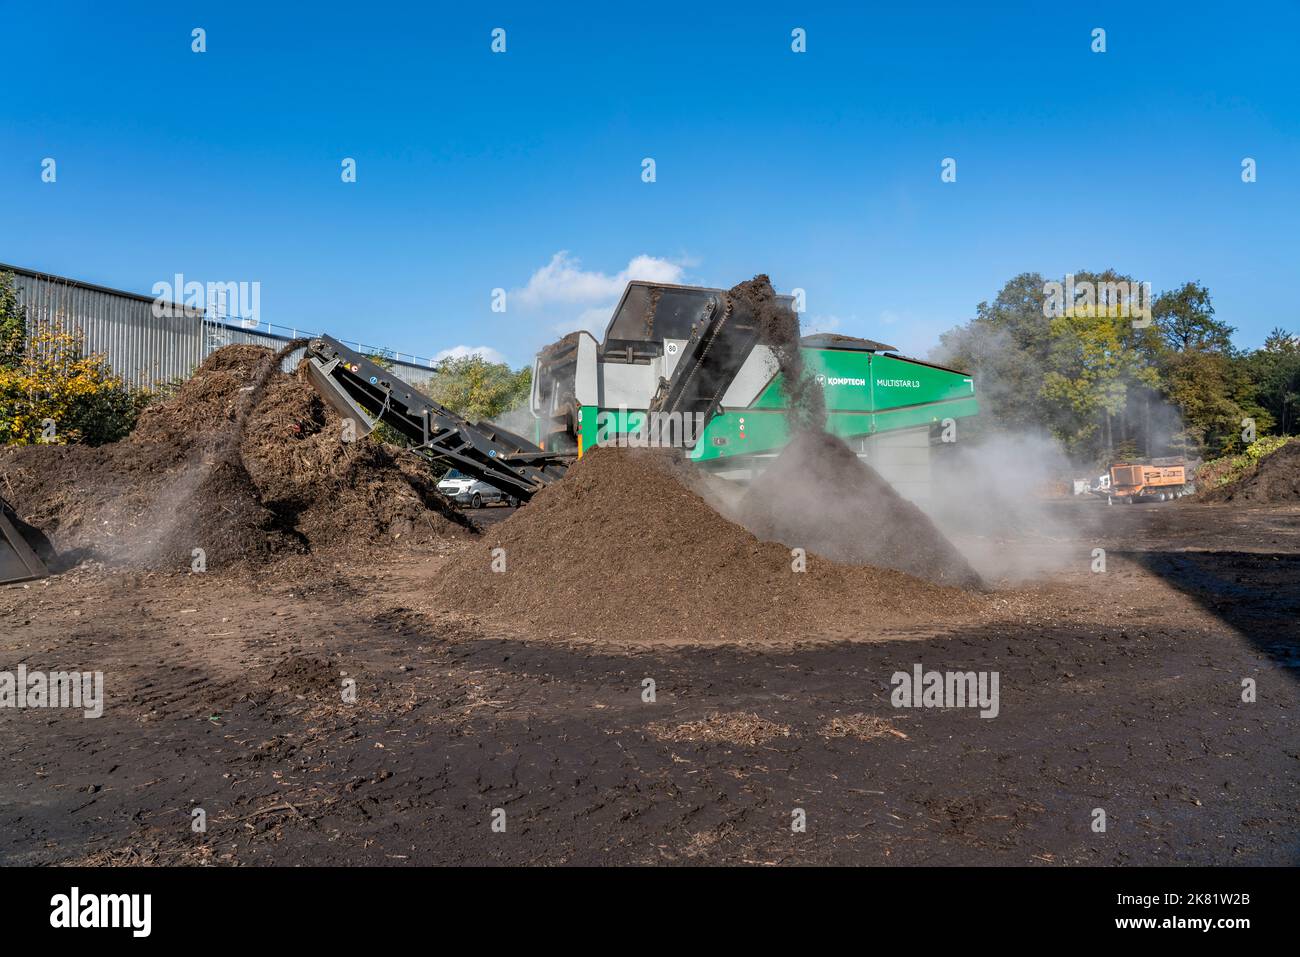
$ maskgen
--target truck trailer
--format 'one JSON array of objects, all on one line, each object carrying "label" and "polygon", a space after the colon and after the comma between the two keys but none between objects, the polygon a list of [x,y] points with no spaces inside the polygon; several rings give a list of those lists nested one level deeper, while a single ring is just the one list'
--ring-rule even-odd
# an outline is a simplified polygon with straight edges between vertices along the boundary
[{"label": "truck trailer", "polygon": [[1101,493],[1106,495],[1108,504],[1113,504],[1117,501],[1133,504],[1139,501],[1154,501],[1163,502],[1194,493],[1195,489],[1189,480],[1185,463],[1145,464],[1119,463],[1112,465],[1109,471],[1109,486]]}]

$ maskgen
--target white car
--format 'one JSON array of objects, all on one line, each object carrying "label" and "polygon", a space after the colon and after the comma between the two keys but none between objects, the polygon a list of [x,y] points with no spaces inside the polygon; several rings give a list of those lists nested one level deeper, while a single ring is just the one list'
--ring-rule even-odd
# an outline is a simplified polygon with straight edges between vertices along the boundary
[{"label": "white car", "polygon": [[501,502],[511,505],[518,504],[513,498],[490,484],[464,475],[457,470],[451,469],[436,486],[441,493],[458,504],[475,508],[480,508],[487,504]]}]

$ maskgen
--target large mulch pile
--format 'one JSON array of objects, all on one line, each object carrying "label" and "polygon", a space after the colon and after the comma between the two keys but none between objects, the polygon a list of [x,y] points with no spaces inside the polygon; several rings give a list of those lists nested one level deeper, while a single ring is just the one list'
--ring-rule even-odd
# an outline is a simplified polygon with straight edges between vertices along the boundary
[{"label": "large mulch pile", "polygon": [[467,520],[438,491],[430,470],[423,461],[397,447],[376,440],[373,436],[347,443],[340,441],[341,423],[335,412],[321,400],[301,369],[292,376],[278,375],[250,416],[241,447],[243,458],[264,501],[291,521],[294,529],[314,547],[356,541],[431,540],[471,528]]},{"label": "large mulch pile", "polygon": [[[525,625],[529,631],[560,637],[577,636],[614,642],[667,641],[794,642],[833,635],[848,637],[885,623],[974,609],[979,596],[928,582],[892,569],[842,564],[809,553],[806,572],[794,572],[790,547],[760,540],[744,528],[725,519],[690,488],[683,470],[687,468],[671,451],[602,448],[592,451],[508,520],[488,530],[433,586],[439,606],[505,628]],[[505,572],[491,570],[494,548],[504,548]]]},{"label": "large mulch pile", "polygon": [[1197,499],[1206,502],[1249,504],[1300,504],[1300,440],[1293,440],[1261,459],[1253,469],[1235,481],[1219,487],[1201,492]]},{"label": "large mulch pile", "polygon": [[408,453],[369,439],[343,443],[341,422],[320,400],[301,373],[288,376],[280,370],[281,353],[250,345],[233,345],[213,352],[175,394],[145,410],[127,439],[100,447],[47,445],[0,449],[0,491],[21,518],[44,534],[58,553],[57,568],[88,557],[142,568],[187,569],[195,548],[202,548],[210,572],[347,543],[357,545],[404,539],[412,541],[458,534],[463,521],[437,491],[433,478]]}]

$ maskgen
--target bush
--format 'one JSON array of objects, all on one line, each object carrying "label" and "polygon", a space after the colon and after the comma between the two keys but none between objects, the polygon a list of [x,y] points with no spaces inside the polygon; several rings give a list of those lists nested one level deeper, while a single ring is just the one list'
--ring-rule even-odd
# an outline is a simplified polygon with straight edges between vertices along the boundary
[{"label": "bush", "polygon": [[1223,457],[1205,462],[1197,469],[1196,482],[1201,488],[1207,490],[1219,487],[1242,478],[1264,458],[1276,452],[1291,441],[1297,441],[1296,437],[1282,436],[1265,436],[1248,445],[1242,453]]},{"label": "bush", "polygon": [[23,445],[50,442],[61,444],[79,442],[94,445],[117,441],[129,433],[148,398],[147,392],[129,387],[109,369],[103,355],[83,354],[79,337],[65,331],[42,328],[15,357],[11,351],[0,365],[0,443]]}]

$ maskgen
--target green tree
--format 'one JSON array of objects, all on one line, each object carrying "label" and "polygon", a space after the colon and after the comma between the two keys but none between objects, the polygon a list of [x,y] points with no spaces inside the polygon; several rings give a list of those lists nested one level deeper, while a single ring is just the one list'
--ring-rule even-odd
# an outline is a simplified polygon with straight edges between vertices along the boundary
[{"label": "green tree", "polygon": [[493,363],[477,355],[445,359],[436,366],[429,388],[430,397],[451,410],[471,420],[494,420],[527,401],[531,387],[531,366],[513,372],[505,363]]},{"label": "green tree", "polygon": [[1234,327],[1214,318],[1215,312],[1208,289],[1196,282],[1188,282],[1178,289],[1162,293],[1153,306],[1153,316],[1166,345],[1176,352],[1199,350],[1231,354],[1233,348],[1231,338]]},{"label": "green tree", "polygon": [[1274,328],[1266,338],[1262,348],[1242,357],[1240,362],[1249,381],[1254,402],[1267,411],[1280,434],[1289,435],[1300,434],[1300,336],[1293,335],[1280,328]]},{"label": "green tree", "polygon": [[[1104,304],[1075,304],[1071,316],[1049,315],[1047,287],[1040,273],[1022,273],[1005,284],[994,301],[979,303],[974,319],[942,335],[935,359],[974,373],[982,411],[970,432],[1044,430],[1056,435],[1079,461],[1107,459],[1119,448],[1148,447],[1151,441],[1141,411],[1160,384],[1153,360],[1159,349],[1159,332],[1153,327],[1143,328]],[[1114,270],[1076,273],[1076,283],[1091,282],[1099,293],[1106,285],[1132,281]]]},{"label": "green tree", "polygon": [[1166,394],[1182,415],[1183,428],[1174,440],[1184,454],[1213,457],[1237,451],[1245,444],[1241,437],[1243,419],[1253,418],[1260,433],[1272,426],[1272,417],[1253,402],[1249,380],[1242,373],[1242,369],[1222,353],[1211,350],[1191,349],[1185,352],[1171,352],[1164,359],[1162,371]]},{"label": "green tree", "polygon": [[1117,420],[1123,425],[1136,390],[1157,388],[1160,376],[1152,365],[1143,329],[1134,326],[1132,319],[1104,306],[1076,306],[1073,315],[1054,317],[1050,322],[1051,345],[1049,370],[1044,374],[1038,394],[1052,413],[1051,430],[1071,454],[1115,460],[1118,447],[1128,454],[1138,444],[1127,428],[1116,429]]},{"label": "green tree", "polygon": [[1184,424],[1176,439],[1186,454],[1220,455],[1236,450],[1242,443],[1242,421],[1248,417],[1256,420],[1256,429],[1262,432],[1272,425],[1272,416],[1255,401],[1248,371],[1239,361],[1231,339],[1234,327],[1218,319],[1207,287],[1190,281],[1179,288],[1160,295],[1152,311],[1163,342],[1159,362],[1165,394],[1181,414]]},{"label": "green tree", "polygon": [[934,357],[939,361],[978,375],[981,412],[977,426],[982,430],[1015,430],[1044,426],[1042,411],[1035,400],[1041,381],[1050,344],[1050,333],[1043,312],[1043,277],[1036,273],[1023,273],[1007,282],[992,302],[979,302],[974,319],[941,335]]},{"label": "green tree", "polygon": [[0,367],[13,369],[20,361],[23,355],[26,339],[26,320],[25,311],[18,300],[12,272],[0,272]]}]

